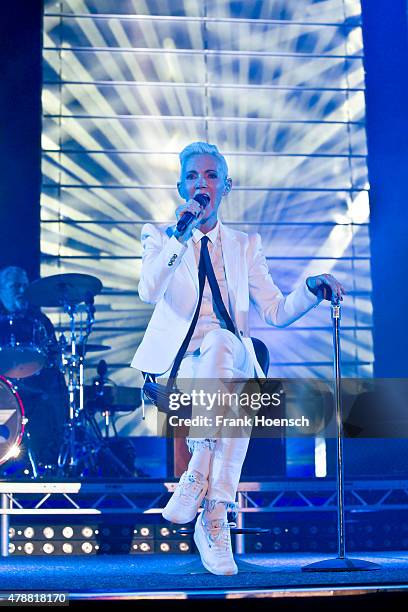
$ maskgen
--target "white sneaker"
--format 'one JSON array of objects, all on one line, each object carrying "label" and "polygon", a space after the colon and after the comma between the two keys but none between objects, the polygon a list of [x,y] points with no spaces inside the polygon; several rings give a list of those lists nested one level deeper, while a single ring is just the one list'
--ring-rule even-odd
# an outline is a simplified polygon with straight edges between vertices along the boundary
[{"label": "white sneaker", "polygon": [[197,519],[195,527],[194,537],[194,541],[199,551],[202,563],[207,570],[216,575],[233,575],[238,573],[238,569],[233,557],[231,544],[230,531],[230,527],[235,525],[235,523],[229,523],[221,519],[215,519],[211,520],[206,523],[203,522],[203,513]]},{"label": "white sneaker", "polygon": [[184,524],[192,521],[196,516],[201,503],[206,493],[208,486],[207,480],[203,478],[199,472],[194,470],[191,472],[184,472],[181,477],[176,489],[169,501],[163,510],[162,515],[168,521],[179,524]]}]

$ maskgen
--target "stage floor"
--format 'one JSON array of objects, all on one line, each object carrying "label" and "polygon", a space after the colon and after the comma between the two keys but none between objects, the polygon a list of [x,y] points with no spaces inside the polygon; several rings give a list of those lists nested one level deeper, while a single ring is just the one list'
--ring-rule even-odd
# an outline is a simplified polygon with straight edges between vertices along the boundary
[{"label": "stage floor", "polygon": [[301,567],[309,563],[332,557],[324,554],[257,554],[237,556],[237,561],[253,564],[245,567],[237,575],[228,577],[215,576],[204,570],[197,555],[114,555],[62,557],[9,557],[0,559],[0,591],[55,591],[68,593],[72,599],[112,598],[172,598],[223,597],[234,598],[243,597],[313,595],[336,591],[343,594],[350,590],[359,594],[371,591],[408,590],[408,551],[398,552],[385,552],[350,554],[350,558],[360,558],[380,564],[380,569],[373,571],[321,572],[313,573],[301,571]]}]

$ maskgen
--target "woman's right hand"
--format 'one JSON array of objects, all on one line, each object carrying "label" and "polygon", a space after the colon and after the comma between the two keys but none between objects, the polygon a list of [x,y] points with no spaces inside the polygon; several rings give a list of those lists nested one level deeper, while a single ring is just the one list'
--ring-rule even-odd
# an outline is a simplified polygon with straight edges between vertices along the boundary
[{"label": "woman's right hand", "polygon": [[204,211],[204,209],[195,199],[191,199],[185,202],[176,209],[176,217],[178,222],[185,212],[190,212],[195,215],[196,218],[191,221],[184,230],[185,231],[180,232],[176,229],[173,234],[181,243],[185,244],[189,239],[192,235],[193,230],[195,229],[200,222],[201,217]]}]

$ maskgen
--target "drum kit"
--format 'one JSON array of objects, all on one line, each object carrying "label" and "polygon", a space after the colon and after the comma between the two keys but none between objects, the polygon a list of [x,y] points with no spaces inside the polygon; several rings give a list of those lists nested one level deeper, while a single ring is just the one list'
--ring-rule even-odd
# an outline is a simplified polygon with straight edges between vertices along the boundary
[{"label": "drum kit", "polygon": [[[92,275],[71,273],[55,275],[39,279],[29,285],[25,293],[25,299],[34,312],[38,312],[40,316],[26,317],[25,312],[0,316],[0,466],[19,454],[21,441],[27,449],[31,467],[30,478],[36,478],[39,474],[37,462],[30,446],[28,421],[19,392],[19,385],[23,386],[27,379],[40,373],[45,368],[56,364],[66,380],[69,414],[64,427],[64,431],[56,466],[49,466],[51,475],[59,477],[78,477],[98,474],[97,462],[102,450],[125,476],[133,476],[132,471],[110,452],[104,436],[95,425],[94,415],[90,416],[86,409],[84,377],[85,357],[88,352],[107,351],[110,346],[87,343],[95,321],[94,297],[102,291],[102,282]],[[53,329],[51,338],[38,307],[58,307],[69,319],[67,337],[63,331],[56,342]]]}]

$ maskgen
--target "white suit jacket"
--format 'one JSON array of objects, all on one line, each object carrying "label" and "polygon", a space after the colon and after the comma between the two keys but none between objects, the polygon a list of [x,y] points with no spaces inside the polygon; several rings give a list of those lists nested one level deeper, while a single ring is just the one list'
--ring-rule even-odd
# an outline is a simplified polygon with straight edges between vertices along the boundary
[{"label": "white suit jacket", "polygon": [[[141,236],[143,251],[142,271],[138,289],[140,300],[156,305],[143,339],[134,356],[130,366],[143,371],[158,374],[164,373],[170,368],[191,324],[198,302],[199,293],[197,264],[191,238],[185,247],[172,234],[173,228],[159,227],[149,223],[143,226]],[[230,314],[241,338],[252,359],[257,376],[264,376],[256,359],[250,335],[248,318],[250,299],[254,304],[265,323],[279,327],[287,326],[319,303],[318,298],[311,293],[304,282],[285,298],[272,280],[263,251],[259,234],[250,235],[227,227],[220,222],[220,234],[227,286],[232,310]]]}]

